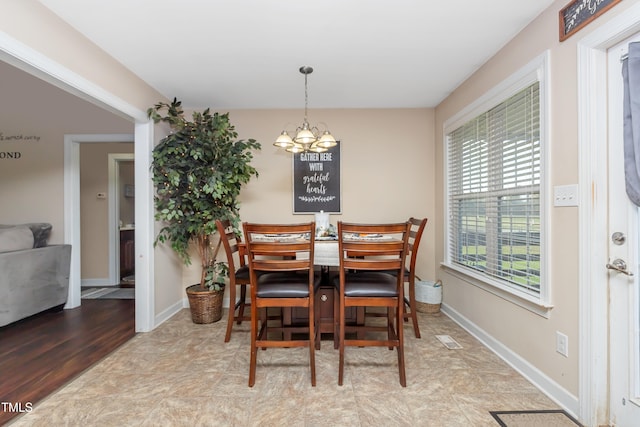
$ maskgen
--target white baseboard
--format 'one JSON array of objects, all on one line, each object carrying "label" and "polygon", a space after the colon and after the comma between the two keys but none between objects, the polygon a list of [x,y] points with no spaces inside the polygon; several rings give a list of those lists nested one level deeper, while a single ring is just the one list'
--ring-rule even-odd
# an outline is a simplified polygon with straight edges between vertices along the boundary
[{"label": "white baseboard", "polygon": [[154,317],[154,325],[151,329],[153,330],[176,314],[184,308],[184,300],[182,300],[177,302],[170,306]]},{"label": "white baseboard", "polygon": [[[188,297],[183,297],[183,298],[166,309],[161,313],[155,316],[154,321],[154,327],[151,329],[154,329],[180,311],[184,309],[189,307]],[[223,298],[223,308],[229,308],[229,298]]]},{"label": "white baseboard", "polygon": [[93,278],[91,279],[82,279],[81,282],[81,286],[84,287],[101,287],[116,286],[118,285],[113,283],[108,279],[110,278]]},{"label": "white baseboard", "polygon": [[577,397],[570,393],[534,366],[487,333],[461,314],[447,305],[443,303],[441,307],[441,311],[497,355],[546,395],[574,417],[578,418],[579,410],[579,401]]}]

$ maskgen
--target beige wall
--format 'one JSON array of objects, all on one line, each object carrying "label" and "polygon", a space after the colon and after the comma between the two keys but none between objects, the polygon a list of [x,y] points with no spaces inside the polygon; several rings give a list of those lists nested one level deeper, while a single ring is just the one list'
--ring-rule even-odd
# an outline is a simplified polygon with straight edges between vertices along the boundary
[{"label": "beige wall", "polygon": [[[579,376],[578,363],[579,336],[578,313],[579,290],[578,275],[578,208],[553,208],[551,193],[546,199],[550,208],[550,252],[545,255],[551,259],[549,281],[553,308],[548,319],[537,315],[453,276],[444,269],[438,269],[438,275],[444,282],[444,302],[574,395],[578,395]],[[435,123],[437,147],[436,202],[438,206],[444,206],[443,137],[443,124],[449,118],[546,50],[550,50],[550,106],[551,111],[550,138],[546,145],[550,161],[546,169],[551,186],[578,183],[577,86],[576,42],[611,17],[624,12],[625,7],[635,2],[623,2],[581,31],[562,43],[558,42],[558,11],[566,5],[566,0],[558,0],[436,108]],[[446,225],[442,209],[438,209],[435,226],[438,237],[435,262],[439,264],[444,261],[444,232]],[[556,330],[569,336],[569,357],[565,358],[555,351]]]},{"label": "beige wall", "polygon": [[[125,153],[133,153],[133,143],[82,143],[80,147],[80,201],[81,241],[81,276],[83,280],[90,279],[109,279],[109,199],[96,197],[99,192],[108,195],[109,190],[108,161],[108,154]],[[132,177],[132,166],[130,169],[128,176]],[[124,193],[121,188],[120,195]]]}]

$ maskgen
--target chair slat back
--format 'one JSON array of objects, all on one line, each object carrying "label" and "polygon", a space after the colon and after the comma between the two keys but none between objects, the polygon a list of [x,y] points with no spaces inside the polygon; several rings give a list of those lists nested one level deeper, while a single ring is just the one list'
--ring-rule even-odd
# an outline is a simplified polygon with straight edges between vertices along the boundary
[{"label": "chair slat back", "polygon": [[[245,238],[245,244],[251,270],[257,272],[292,271],[309,271],[313,274],[313,259],[315,236],[315,222],[296,224],[258,224],[244,222],[243,227]],[[296,256],[304,254],[306,256]]]},{"label": "chair slat back", "polygon": [[235,272],[237,268],[235,264],[234,254],[238,254],[239,267],[244,266],[246,263],[244,254],[239,245],[242,241],[241,234],[237,233],[229,220],[216,220],[216,226],[225,251],[230,273]]},{"label": "chair slat back", "polygon": [[429,219],[425,218],[420,219],[411,217],[408,222],[410,223],[410,230],[408,242],[409,271],[415,276],[415,267],[417,258],[418,250],[424,230]]},{"label": "chair slat back", "polygon": [[347,223],[338,221],[338,237],[341,267],[341,271],[347,270],[396,270],[401,271],[404,267],[404,262],[407,249],[410,223],[402,223],[380,224],[367,224]]}]

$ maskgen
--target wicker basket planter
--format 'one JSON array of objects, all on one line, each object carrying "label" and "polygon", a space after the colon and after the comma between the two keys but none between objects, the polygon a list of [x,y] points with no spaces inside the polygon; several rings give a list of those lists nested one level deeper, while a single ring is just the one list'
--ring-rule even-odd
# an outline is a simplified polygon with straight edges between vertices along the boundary
[{"label": "wicker basket planter", "polygon": [[433,282],[417,280],[416,283],[416,310],[421,313],[434,314],[439,313],[442,300],[442,283],[440,280]]},{"label": "wicker basket planter", "polygon": [[441,304],[433,304],[416,301],[416,310],[421,313],[430,314],[436,314],[440,312],[440,310]]},{"label": "wicker basket planter", "polygon": [[199,284],[197,285],[192,285],[186,288],[193,323],[200,324],[209,324],[220,320],[222,316],[222,306],[224,291],[224,289],[217,291],[202,290]]}]

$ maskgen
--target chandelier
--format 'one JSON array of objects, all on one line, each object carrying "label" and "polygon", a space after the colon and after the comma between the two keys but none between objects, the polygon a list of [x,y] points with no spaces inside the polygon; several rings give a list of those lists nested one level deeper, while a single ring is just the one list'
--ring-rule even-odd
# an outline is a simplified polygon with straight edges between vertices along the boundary
[{"label": "chandelier", "polygon": [[308,95],[307,76],[313,72],[313,68],[308,66],[302,66],[299,70],[305,77],[305,101],[304,120],[302,126],[296,128],[294,138],[284,129],[274,143],[275,146],[282,148],[291,153],[312,152],[324,152],[337,145],[336,139],[331,134],[327,128],[322,132],[316,127],[311,127],[307,119],[308,101]]}]

